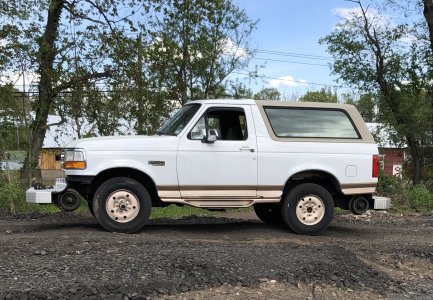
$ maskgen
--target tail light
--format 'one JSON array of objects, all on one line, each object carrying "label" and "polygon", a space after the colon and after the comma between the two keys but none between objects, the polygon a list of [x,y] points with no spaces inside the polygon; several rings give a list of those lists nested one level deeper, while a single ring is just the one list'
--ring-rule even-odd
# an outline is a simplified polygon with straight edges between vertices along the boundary
[{"label": "tail light", "polygon": [[374,178],[378,178],[379,174],[379,156],[377,155],[373,155],[372,164],[372,177]]}]

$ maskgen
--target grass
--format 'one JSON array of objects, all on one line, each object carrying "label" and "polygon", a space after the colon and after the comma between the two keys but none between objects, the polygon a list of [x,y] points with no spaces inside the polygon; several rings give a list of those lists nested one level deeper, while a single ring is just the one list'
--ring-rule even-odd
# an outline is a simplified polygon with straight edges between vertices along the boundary
[{"label": "grass", "polygon": [[180,206],[172,204],[166,207],[159,208],[159,207],[152,208],[151,219],[155,219],[174,218],[172,219],[180,218],[188,216],[209,216],[217,214],[217,212],[211,211],[205,209],[188,206]]}]

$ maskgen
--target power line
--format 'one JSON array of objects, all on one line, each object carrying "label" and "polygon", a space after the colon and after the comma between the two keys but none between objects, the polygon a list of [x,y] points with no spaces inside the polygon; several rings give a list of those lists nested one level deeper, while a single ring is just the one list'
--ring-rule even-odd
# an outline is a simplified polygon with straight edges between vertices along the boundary
[{"label": "power line", "polygon": [[[297,83],[314,85],[330,87],[339,88],[347,88],[346,86],[342,86],[326,84],[322,83],[311,82],[295,80],[284,78],[279,78],[262,75],[257,75],[256,77],[264,78],[269,79],[283,81],[292,82]],[[248,73],[232,72],[234,74],[242,75],[246,76],[250,76],[252,75]]]},{"label": "power line", "polygon": [[327,56],[316,55],[299,53],[291,52],[277,51],[261,49],[257,49],[256,52],[259,53],[274,55],[283,56],[295,57],[308,59],[321,60],[327,60],[331,61],[335,60],[331,57]]},{"label": "power line", "polygon": [[[347,86],[338,85],[334,85],[322,83],[304,81],[291,79],[283,78],[272,77],[264,75],[256,75],[255,77],[259,78],[263,78],[275,80],[291,82],[296,83],[313,85],[330,87],[337,88],[347,88]],[[129,88],[131,89],[109,90],[97,90],[95,91],[103,93],[128,92],[136,92],[138,88]],[[37,94],[40,92],[36,91],[31,91],[23,92],[15,91],[12,93],[21,94],[23,93],[28,94]],[[235,71],[231,73],[234,74],[246,76],[251,77],[251,73],[247,73],[235,72]],[[69,94],[76,93],[76,91],[63,91],[59,93],[62,94]],[[105,85],[104,83],[96,83],[98,84]],[[19,86],[21,85],[17,85],[15,86]]]},{"label": "power line", "polygon": [[276,62],[281,62],[285,63],[300,64],[304,65],[319,66],[328,67],[328,65],[324,64],[309,63],[305,62],[291,61],[283,60],[273,59],[257,57],[253,57],[250,59],[257,60],[269,61]]},{"label": "power line", "polygon": [[[251,49],[252,52],[264,54],[269,55],[279,56],[292,57],[306,59],[314,60],[329,61],[334,61],[334,59],[333,58],[329,56],[317,55],[301,53],[292,52],[280,51],[261,49]],[[226,48],[239,50],[237,49],[242,49],[242,47],[233,45],[234,46],[226,46]]]}]

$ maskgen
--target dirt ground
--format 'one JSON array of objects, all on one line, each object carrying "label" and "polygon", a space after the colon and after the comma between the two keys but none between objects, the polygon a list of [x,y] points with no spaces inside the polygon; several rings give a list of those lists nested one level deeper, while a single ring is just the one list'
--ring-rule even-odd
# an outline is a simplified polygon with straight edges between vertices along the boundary
[{"label": "dirt ground", "polygon": [[260,222],[253,213],[225,214],[220,217],[190,217],[177,220],[153,220],[139,233],[130,235],[109,233],[102,230],[91,216],[71,213],[61,213],[52,215],[0,216],[0,299],[260,299],[433,299],[433,216],[408,216],[379,212],[373,212],[365,216],[337,215],[331,225],[322,236],[299,236],[282,228],[270,227]]}]

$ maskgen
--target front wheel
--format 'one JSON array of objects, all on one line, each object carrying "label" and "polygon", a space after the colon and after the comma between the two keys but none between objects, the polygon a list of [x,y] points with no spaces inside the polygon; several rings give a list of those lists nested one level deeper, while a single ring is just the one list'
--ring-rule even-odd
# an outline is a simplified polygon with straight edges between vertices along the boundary
[{"label": "front wheel", "polygon": [[105,229],[112,232],[132,233],[141,229],[146,223],[149,218],[151,210],[151,199],[145,187],[140,183],[133,179],[125,177],[117,177],[108,180],[101,185],[96,192],[93,199],[93,211],[96,218],[100,225]]},{"label": "front wheel", "polygon": [[291,229],[298,234],[313,235],[317,235],[327,228],[333,218],[334,212],[334,202],[330,193],[323,187],[317,184],[309,183],[304,183],[296,186],[287,194],[283,202],[282,209],[282,215],[284,223]]}]

